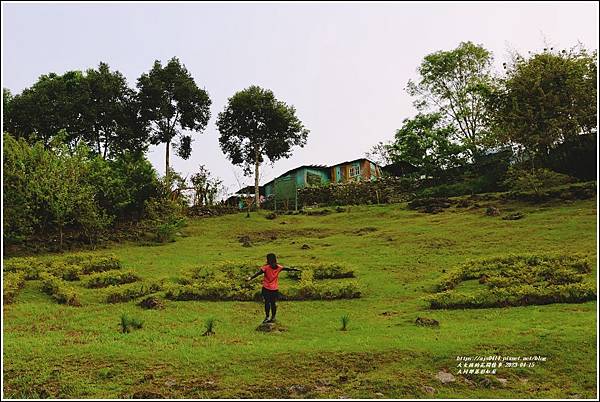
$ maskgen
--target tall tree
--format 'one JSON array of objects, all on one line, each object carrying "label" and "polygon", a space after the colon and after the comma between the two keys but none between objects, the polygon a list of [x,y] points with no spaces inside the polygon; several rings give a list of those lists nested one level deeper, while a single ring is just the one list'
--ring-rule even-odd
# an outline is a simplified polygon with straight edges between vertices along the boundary
[{"label": "tall tree", "polygon": [[533,169],[535,157],[543,157],[557,144],[576,137],[580,134],[595,134],[597,130],[597,51],[591,53],[581,47],[568,50],[556,51],[547,48],[541,53],[534,54],[526,59],[516,53],[510,62],[505,64],[506,73],[490,96],[490,107],[492,111],[492,122],[499,140],[519,145],[530,161]]},{"label": "tall tree", "polygon": [[440,113],[457,127],[460,139],[469,151],[471,157],[476,158],[479,154],[488,131],[486,125],[486,111],[485,96],[492,81],[491,70],[492,56],[490,52],[481,46],[468,42],[462,42],[456,49],[448,51],[439,51],[426,56],[418,69],[420,76],[419,82],[409,81],[407,88],[409,94],[416,97],[415,106],[420,110],[430,110]]},{"label": "tall tree", "polygon": [[89,100],[89,94],[83,73],[79,71],[70,71],[62,75],[52,73],[41,76],[33,86],[12,97],[5,123],[5,131],[11,132],[18,138],[23,138],[30,142],[41,141],[45,146],[49,147],[53,137],[63,130],[66,135],[64,139],[73,150],[76,143],[84,137],[84,114],[82,105],[87,105]]},{"label": "tall tree", "polygon": [[439,113],[433,114],[419,114],[411,119],[405,119],[401,128],[396,131],[394,142],[386,146],[391,159],[395,162],[403,161],[411,164],[419,169],[420,173],[430,176],[437,176],[444,170],[461,165],[464,161],[465,147],[453,141],[456,134],[456,128],[452,125],[447,124]]},{"label": "tall tree", "polygon": [[118,71],[111,71],[106,63],[100,62],[98,69],[87,69],[85,80],[89,92],[87,104],[81,106],[84,114],[85,136],[86,142],[96,153],[104,158],[127,151],[142,152],[147,148],[148,133],[146,128],[139,116],[139,106],[133,90],[128,87],[125,77]]},{"label": "tall tree", "polygon": [[304,147],[309,132],[295,115],[296,111],[294,107],[276,99],[272,91],[255,86],[251,86],[229,97],[227,106],[218,116],[217,125],[220,135],[219,141],[221,148],[234,165],[243,165],[245,175],[250,175],[254,167],[255,200],[256,206],[260,209],[259,186],[259,166],[267,158],[273,163],[279,159],[289,157],[293,146]]},{"label": "tall tree", "polygon": [[197,86],[193,78],[186,68],[175,56],[163,67],[161,62],[157,60],[151,70],[140,77],[137,84],[139,91],[138,95],[140,103],[142,120],[148,122],[151,132],[150,142],[155,145],[165,143],[165,175],[169,184],[170,160],[170,145],[175,137],[179,135],[179,142],[174,145],[178,155],[184,159],[188,159],[191,154],[191,147],[192,137],[187,134],[182,134],[182,130],[189,130],[197,132],[203,131],[210,117],[210,109],[211,101],[207,92]]}]

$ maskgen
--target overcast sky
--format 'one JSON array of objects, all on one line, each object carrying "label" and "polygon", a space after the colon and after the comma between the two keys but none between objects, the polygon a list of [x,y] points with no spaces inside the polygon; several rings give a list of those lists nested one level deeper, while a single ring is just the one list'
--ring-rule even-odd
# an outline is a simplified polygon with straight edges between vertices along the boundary
[{"label": "overcast sky", "polygon": [[[165,62],[173,56],[179,57],[199,85],[208,91],[212,100],[212,117],[204,133],[195,136],[192,157],[187,161],[175,156],[171,158],[174,168],[186,175],[194,172],[199,164],[204,164],[233,191],[253,180],[242,176],[240,169],[233,167],[220,150],[215,122],[217,116],[233,93],[254,84],[271,89],[277,98],[295,106],[299,117],[310,130],[307,145],[294,151],[291,157],[263,167],[261,184],[300,164],[329,164],[361,157],[377,142],[390,139],[403,120],[415,114],[411,99],[405,91],[406,81],[416,77],[416,68],[425,55],[435,51],[452,49],[462,41],[472,41],[492,50],[497,66],[506,60],[509,48],[524,51],[542,49],[546,41],[559,48],[572,46],[579,41],[590,49],[598,49],[598,3],[591,2],[483,4],[456,3],[238,4],[140,4],[9,4],[2,2],[3,34],[2,85],[16,94],[33,84],[41,74],[96,67],[101,60],[123,73],[132,87],[141,73],[149,71],[155,59]],[[150,150],[149,157],[160,173],[164,174],[164,146]]]}]

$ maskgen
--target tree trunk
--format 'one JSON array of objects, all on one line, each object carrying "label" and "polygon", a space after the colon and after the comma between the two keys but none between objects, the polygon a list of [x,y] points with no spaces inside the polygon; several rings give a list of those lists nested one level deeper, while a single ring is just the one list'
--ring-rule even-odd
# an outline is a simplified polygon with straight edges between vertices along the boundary
[{"label": "tree trunk", "polygon": [[260,203],[259,184],[259,154],[258,147],[255,147],[255,203],[257,210],[260,209]]},{"label": "tree trunk", "polygon": [[171,185],[170,178],[170,165],[170,155],[169,151],[170,147],[170,141],[166,141],[166,149],[165,158],[166,163],[165,174],[165,179],[167,183],[169,190]]}]

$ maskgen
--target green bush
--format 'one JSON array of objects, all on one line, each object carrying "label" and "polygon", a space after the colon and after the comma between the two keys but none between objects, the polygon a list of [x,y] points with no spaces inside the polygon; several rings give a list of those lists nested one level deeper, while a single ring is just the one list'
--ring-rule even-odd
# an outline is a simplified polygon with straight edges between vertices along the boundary
[{"label": "green bush", "polygon": [[147,201],[145,205],[145,230],[153,234],[156,242],[163,243],[174,241],[175,235],[180,229],[186,226],[186,221],[183,206],[179,203],[171,200],[165,197],[159,197]]},{"label": "green bush", "polygon": [[[586,277],[591,271],[591,266],[585,257],[578,255],[511,255],[511,256],[469,261],[461,265],[444,275],[437,287],[438,293],[428,298],[431,308],[470,308],[516,306],[531,304],[545,304],[561,302],[572,303],[587,301],[596,295],[595,286],[587,281]],[[461,292],[457,287],[462,281],[479,279],[479,283],[483,285],[483,289],[473,292]]]},{"label": "green bush", "polygon": [[75,281],[80,279],[82,275],[111,270],[121,269],[121,265],[119,261],[116,257],[110,255],[106,256],[100,256],[80,254],[63,257],[57,257],[49,259],[44,259],[32,257],[11,258],[4,261],[4,272],[20,272],[24,274],[26,280],[34,280],[39,279],[39,274],[45,272],[68,281]]},{"label": "green bush", "polygon": [[536,191],[532,190],[520,191],[511,191],[503,194],[501,198],[531,202],[541,202],[555,200],[567,200],[588,199],[596,197],[596,190],[597,186],[595,181],[592,182],[576,183]]},{"label": "green bush", "polygon": [[287,272],[288,277],[295,279],[301,279],[310,273],[314,279],[318,280],[327,279],[334,279],[351,278],[355,277],[353,269],[346,266],[335,263],[314,263],[312,264],[304,264],[297,267],[302,271],[293,271]]},{"label": "green bush", "polygon": [[116,272],[108,271],[95,274],[86,279],[84,286],[88,288],[102,288],[110,286],[132,283],[140,280],[140,277],[134,273],[130,271],[122,272]]},{"label": "green bush", "polygon": [[466,294],[449,291],[443,292],[430,298],[430,308],[435,309],[489,308],[498,307],[553,304],[551,303],[579,303],[596,300],[597,296],[594,283],[571,283],[563,285],[541,286],[525,285],[495,288],[470,294]]},{"label": "green bush", "polygon": [[47,273],[41,273],[40,278],[42,281],[42,290],[56,300],[59,304],[66,304],[72,306],[81,306],[79,294],[65,282]]},{"label": "green bush", "polygon": [[545,168],[531,170],[513,166],[509,168],[504,181],[504,185],[511,191],[530,191],[539,192],[544,189],[558,186],[574,182],[576,180],[567,175],[555,172]]},{"label": "green bush", "polygon": [[24,287],[25,283],[25,275],[21,272],[9,272],[3,274],[3,299],[5,304],[13,303],[16,297],[20,290]]},{"label": "green bush", "polygon": [[107,294],[105,299],[106,303],[119,303],[126,302],[161,291],[163,287],[162,283],[151,282],[153,283],[125,287],[119,286],[109,286],[107,289]]},{"label": "green bush", "polygon": [[122,314],[120,318],[120,324],[121,332],[124,333],[128,333],[133,329],[141,329],[143,326],[143,322],[140,320],[134,317],[130,317],[126,314]]}]

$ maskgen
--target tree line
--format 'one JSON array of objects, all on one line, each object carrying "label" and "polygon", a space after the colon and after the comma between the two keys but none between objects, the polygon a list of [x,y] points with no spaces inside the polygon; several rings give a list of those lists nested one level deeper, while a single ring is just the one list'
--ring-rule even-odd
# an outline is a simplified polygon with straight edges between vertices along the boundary
[{"label": "tree line", "polygon": [[405,119],[392,140],[376,144],[368,154],[382,163],[407,163],[417,168],[417,173],[429,177],[443,177],[445,173],[468,164],[475,166],[493,153],[508,149],[512,156],[535,175],[539,167],[552,167],[560,171],[590,178],[595,177],[595,152],[582,152],[582,148],[595,146],[597,129],[597,51],[589,52],[581,44],[569,49],[555,50],[552,46],[525,56],[514,51],[499,73],[493,72],[493,54],[481,45],[463,41],[456,49],[435,52],[426,56],[418,67],[418,80],[409,80],[406,90],[413,99],[418,113],[413,117]]}]

